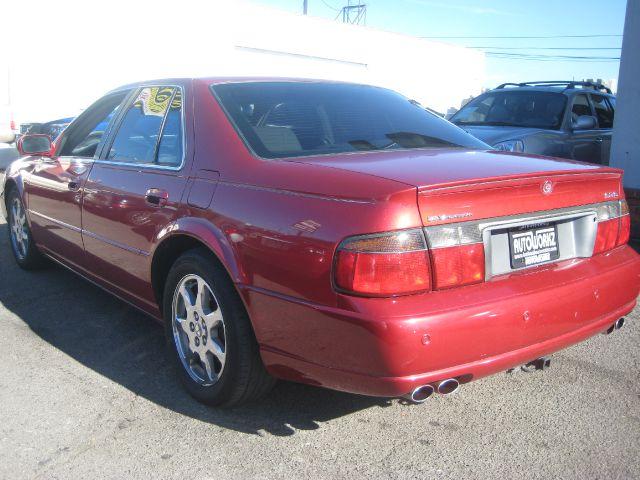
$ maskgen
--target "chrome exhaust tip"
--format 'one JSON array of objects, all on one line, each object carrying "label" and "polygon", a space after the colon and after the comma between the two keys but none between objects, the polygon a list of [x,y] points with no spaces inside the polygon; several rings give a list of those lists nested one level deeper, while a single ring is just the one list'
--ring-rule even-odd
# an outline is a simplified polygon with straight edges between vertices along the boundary
[{"label": "chrome exhaust tip", "polygon": [[617,321],[616,323],[612,324],[611,326],[607,328],[607,330],[602,333],[605,335],[610,335],[615,330]]},{"label": "chrome exhaust tip", "polygon": [[458,390],[459,386],[458,380],[452,378],[444,380],[438,384],[437,390],[439,394],[447,395],[453,393]]},{"label": "chrome exhaust tip", "polygon": [[624,326],[625,322],[625,318],[623,316],[616,321],[614,325],[616,330],[618,330]]},{"label": "chrome exhaust tip", "polygon": [[432,385],[424,385],[416,388],[410,393],[404,397],[412,402],[418,404],[423,403],[433,394],[435,390]]}]

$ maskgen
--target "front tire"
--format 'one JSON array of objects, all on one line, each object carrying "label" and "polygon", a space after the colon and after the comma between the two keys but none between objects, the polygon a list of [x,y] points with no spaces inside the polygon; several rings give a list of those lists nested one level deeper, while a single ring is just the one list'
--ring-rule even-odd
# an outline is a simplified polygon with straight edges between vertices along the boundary
[{"label": "front tire", "polygon": [[266,371],[260,357],[258,345],[245,308],[226,273],[215,261],[211,254],[205,249],[194,249],[180,256],[173,265],[166,280],[163,298],[163,309],[167,345],[181,381],[189,393],[199,401],[208,405],[229,407],[256,400],[267,394],[276,381]]},{"label": "front tire", "polygon": [[7,199],[9,228],[9,239],[13,254],[16,261],[20,268],[27,270],[34,270],[42,267],[45,262],[44,258],[35,245],[27,219],[26,212],[21,198],[16,188],[12,188],[8,193]]}]

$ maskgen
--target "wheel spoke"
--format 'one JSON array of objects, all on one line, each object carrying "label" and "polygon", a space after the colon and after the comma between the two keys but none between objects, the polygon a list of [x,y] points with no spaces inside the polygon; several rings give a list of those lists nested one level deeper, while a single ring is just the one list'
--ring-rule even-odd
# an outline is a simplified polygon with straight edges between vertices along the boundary
[{"label": "wheel spoke", "polygon": [[217,376],[210,361],[205,354],[203,360],[202,358],[202,362],[205,368],[207,376],[209,381],[217,380]]},{"label": "wheel spoke", "polygon": [[205,315],[204,318],[207,326],[209,330],[218,327],[223,321],[222,312],[219,308],[214,311]]},{"label": "wheel spoke", "polygon": [[180,289],[180,294],[182,297],[187,311],[191,311],[195,305],[195,301],[191,293],[187,288],[185,284],[183,284]]},{"label": "wheel spoke", "polygon": [[190,343],[192,339],[192,332],[190,331],[189,324],[189,320],[186,318],[182,318],[176,317],[176,322],[179,326],[182,331],[189,337]]},{"label": "wheel spoke", "polygon": [[206,351],[210,352],[214,356],[215,356],[223,367],[225,363],[226,353],[224,349],[220,344],[218,339],[210,339],[207,343],[206,347]]},{"label": "wheel spoke", "polygon": [[197,280],[197,288],[195,301],[195,305],[201,312],[202,310],[205,293],[204,290],[205,288],[205,284],[203,280],[199,278]]}]

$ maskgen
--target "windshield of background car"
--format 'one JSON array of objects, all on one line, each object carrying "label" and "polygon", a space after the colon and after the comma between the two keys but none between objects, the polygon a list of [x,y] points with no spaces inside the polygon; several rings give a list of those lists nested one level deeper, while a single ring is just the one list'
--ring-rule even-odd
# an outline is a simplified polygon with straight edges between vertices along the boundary
[{"label": "windshield of background car", "polygon": [[528,91],[498,91],[482,95],[471,101],[451,117],[451,121],[458,125],[514,126],[519,127],[529,127],[549,129],[558,129],[561,125],[567,100],[566,96],[560,93]]},{"label": "windshield of background car", "polygon": [[484,143],[397,93],[382,88],[360,85],[314,82],[250,82],[213,85],[213,90],[243,138],[257,155],[266,158],[281,158],[350,152],[418,148],[443,148],[490,149]]}]

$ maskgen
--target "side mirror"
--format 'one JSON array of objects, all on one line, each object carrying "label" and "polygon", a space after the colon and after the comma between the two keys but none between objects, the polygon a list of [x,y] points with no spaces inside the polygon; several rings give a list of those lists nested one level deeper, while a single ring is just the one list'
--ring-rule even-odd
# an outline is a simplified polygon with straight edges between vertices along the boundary
[{"label": "side mirror", "polygon": [[23,156],[27,155],[34,156],[40,156],[49,157],[53,156],[54,151],[53,144],[50,137],[48,135],[40,134],[29,134],[21,137],[18,142],[17,145],[18,152]]},{"label": "side mirror", "polygon": [[588,115],[582,115],[577,118],[572,124],[573,130],[590,130],[596,128],[596,121],[595,117]]}]

